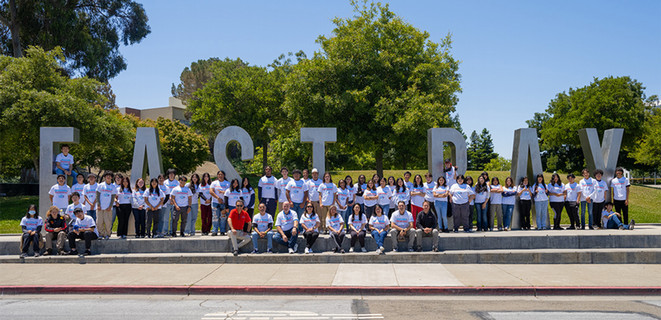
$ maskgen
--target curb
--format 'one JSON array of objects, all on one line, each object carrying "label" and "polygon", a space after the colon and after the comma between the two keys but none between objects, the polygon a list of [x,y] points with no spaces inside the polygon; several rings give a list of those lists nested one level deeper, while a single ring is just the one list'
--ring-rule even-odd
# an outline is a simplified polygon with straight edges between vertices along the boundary
[{"label": "curb", "polygon": [[422,295],[461,295],[465,296],[476,295],[501,296],[566,296],[589,295],[615,296],[632,295],[661,295],[661,287],[369,287],[347,286],[315,286],[305,287],[283,286],[0,286],[0,295],[39,294],[137,294],[160,295],[224,295],[235,294],[260,295],[264,294],[275,295],[401,295],[409,294]]}]

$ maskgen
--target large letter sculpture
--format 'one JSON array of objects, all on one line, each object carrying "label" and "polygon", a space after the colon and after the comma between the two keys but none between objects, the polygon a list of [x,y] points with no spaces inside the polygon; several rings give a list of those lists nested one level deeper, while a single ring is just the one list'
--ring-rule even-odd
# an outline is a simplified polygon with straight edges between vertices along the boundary
[{"label": "large letter sculpture", "polygon": [[[39,181],[39,212],[45,212],[49,208],[51,204],[48,193],[52,185],[57,184],[57,175],[53,174],[54,165],[54,143],[79,143],[79,129],[71,127],[40,127],[40,134]],[[59,153],[59,147],[55,151]]]},{"label": "large letter sculpture", "polygon": [[151,178],[157,178],[159,174],[163,173],[162,159],[160,142],[159,138],[158,129],[149,127],[138,127],[136,133],[133,159],[131,173],[131,185],[134,185],[138,178],[144,178],[148,170],[150,178],[146,180],[146,185],[148,185]]},{"label": "large letter sculpture", "polygon": [[313,145],[313,167],[318,169],[320,177],[325,173],[325,143],[332,143],[337,141],[337,132],[336,128],[300,128],[300,138],[301,142],[311,142]]},{"label": "large letter sculpture", "polygon": [[[527,176],[531,185],[535,180],[535,175],[543,172],[536,129],[532,128],[522,128],[515,130],[512,154],[512,166],[510,175],[514,180],[514,184],[517,186],[521,178]],[[520,229],[520,214],[517,200],[512,217],[512,229]],[[502,180],[501,184],[506,183]]]},{"label": "large letter sculpture", "polygon": [[428,131],[428,167],[435,179],[442,175],[443,175],[444,161],[444,151],[445,143],[449,143],[450,151],[450,157],[454,165],[457,165],[457,174],[464,174],[467,168],[467,147],[466,142],[462,134],[454,128],[430,128]]},{"label": "large letter sculpture", "polygon": [[[587,128],[578,130],[580,140],[587,166],[591,173],[596,169],[601,169],[605,172],[602,178],[610,187],[610,181],[614,176],[622,140],[624,129],[618,128],[604,130],[603,141],[600,147],[597,130],[593,128]],[[610,192],[607,192],[607,201],[610,197]]]},{"label": "large letter sculpture", "polygon": [[241,178],[230,162],[227,156],[227,146],[230,142],[235,141],[241,146],[241,158],[243,161],[252,160],[254,156],[254,148],[253,141],[248,133],[244,129],[237,126],[230,126],[225,128],[220,132],[218,134],[215,140],[214,147],[214,158],[219,169],[225,171],[226,175],[226,179],[230,180],[235,178],[240,180]]}]

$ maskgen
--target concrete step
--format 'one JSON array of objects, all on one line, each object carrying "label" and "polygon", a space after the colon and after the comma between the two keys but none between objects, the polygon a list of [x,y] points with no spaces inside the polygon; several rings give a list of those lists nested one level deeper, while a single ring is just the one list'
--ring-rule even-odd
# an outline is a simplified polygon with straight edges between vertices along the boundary
[{"label": "concrete step", "polygon": [[343,254],[327,252],[307,254],[291,254],[283,253],[241,254],[236,257],[229,253],[144,253],[122,254],[101,254],[82,257],[76,256],[49,256],[21,258],[16,255],[10,255],[0,256],[0,263],[73,263],[77,264],[96,263],[118,264],[122,263],[141,264],[252,264],[305,264],[346,263],[358,264],[369,263],[399,263],[406,264],[429,263],[456,264],[656,264],[661,263],[661,249],[555,249],[489,250],[458,250],[439,252],[389,252],[379,255],[372,251],[365,253],[347,253]]}]

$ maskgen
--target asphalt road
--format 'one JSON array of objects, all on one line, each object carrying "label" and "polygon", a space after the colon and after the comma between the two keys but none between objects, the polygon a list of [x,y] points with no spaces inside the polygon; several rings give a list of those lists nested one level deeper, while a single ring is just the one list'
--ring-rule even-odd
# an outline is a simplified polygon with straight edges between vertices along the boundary
[{"label": "asphalt road", "polygon": [[358,296],[217,296],[107,295],[103,296],[59,295],[46,296],[42,295],[8,295],[0,297],[0,319],[24,319],[28,318],[59,319],[141,319],[202,319],[206,320],[229,319],[271,319],[275,320],[296,319],[302,320],[331,319],[478,319],[504,320],[535,319],[574,320],[636,320],[661,319],[661,297],[603,297],[599,296],[567,297],[509,297],[387,296],[362,297]]}]

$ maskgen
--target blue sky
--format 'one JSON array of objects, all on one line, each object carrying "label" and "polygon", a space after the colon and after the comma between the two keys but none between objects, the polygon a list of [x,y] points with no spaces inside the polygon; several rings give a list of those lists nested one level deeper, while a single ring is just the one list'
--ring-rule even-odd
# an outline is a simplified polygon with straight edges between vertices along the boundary
[{"label": "blue sky", "polygon": [[[452,33],[454,57],[461,61],[462,88],[457,109],[463,129],[468,136],[471,131],[486,128],[492,133],[496,152],[510,159],[514,129],[528,126],[524,123],[536,112],[542,112],[557,93],[589,84],[595,77],[627,75],[645,84],[647,96],[661,93],[661,0],[637,1],[438,1],[387,1],[394,12],[419,29],[428,31],[432,40],[439,42],[447,33]],[[146,108],[167,105],[172,83],[178,83],[180,72],[193,61],[215,57],[238,57],[252,64],[265,66],[281,54],[303,50],[309,57],[320,47],[314,42],[319,35],[330,36],[333,28],[331,18],[353,16],[349,1],[139,1],[146,8],[152,32],[141,43],[121,49],[129,68],[110,81],[120,107]]]}]

